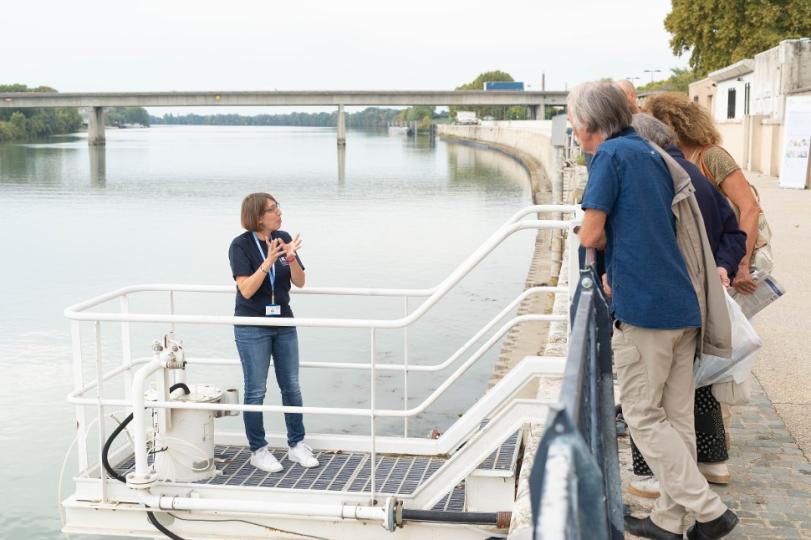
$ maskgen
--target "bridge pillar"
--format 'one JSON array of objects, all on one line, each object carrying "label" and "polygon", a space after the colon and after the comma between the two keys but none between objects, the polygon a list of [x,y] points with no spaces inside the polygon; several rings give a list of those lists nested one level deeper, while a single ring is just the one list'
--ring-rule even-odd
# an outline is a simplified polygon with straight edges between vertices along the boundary
[{"label": "bridge pillar", "polygon": [[104,108],[95,106],[90,109],[90,112],[88,120],[88,145],[95,146],[105,145],[106,141],[105,133]]},{"label": "bridge pillar", "polygon": [[341,104],[338,109],[337,126],[337,142],[338,146],[346,146],[345,123],[344,106]]}]

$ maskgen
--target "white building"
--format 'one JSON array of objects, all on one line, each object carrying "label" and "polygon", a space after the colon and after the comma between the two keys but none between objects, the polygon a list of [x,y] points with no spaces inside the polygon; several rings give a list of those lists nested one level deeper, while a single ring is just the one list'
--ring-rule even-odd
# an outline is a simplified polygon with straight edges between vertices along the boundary
[{"label": "white building", "polygon": [[704,79],[690,85],[690,97],[710,110],[722,137],[723,145],[743,167],[775,176],[779,176],[783,154],[783,142],[787,100],[795,96],[811,96],[811,38],[784,40],[778,46],[756,55],[753,59],[745,59],[711,73]]}]

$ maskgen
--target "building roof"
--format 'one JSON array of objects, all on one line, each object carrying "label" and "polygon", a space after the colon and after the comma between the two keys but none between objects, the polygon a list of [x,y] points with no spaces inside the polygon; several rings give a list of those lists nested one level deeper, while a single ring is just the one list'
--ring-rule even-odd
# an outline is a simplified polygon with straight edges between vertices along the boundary
[{"label": "building roof", "polygon": [[720,82],[745,75],[754,71],[754,60],[748,58],[712,72],[708,74],[708,78],[716,82]]}]

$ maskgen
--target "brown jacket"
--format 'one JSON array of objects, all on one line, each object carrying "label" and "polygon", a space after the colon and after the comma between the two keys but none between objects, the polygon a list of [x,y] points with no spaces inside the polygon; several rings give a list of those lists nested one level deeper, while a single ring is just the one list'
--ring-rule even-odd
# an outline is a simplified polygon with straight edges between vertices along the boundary
[{"label": "brown jacket", "polygon": [[672,204],[672,210],[676,220],[676,233],[678,243],[699,302],[702,321],[700,337],[697,347],[698,354],[705,353],[724,358],[731,358],[731,323],[722,284],[716,271],[715,259],[709,244],[703,220],[689,175],[667,152],[648,141],[664,159],[673,180],[675,194]]}]

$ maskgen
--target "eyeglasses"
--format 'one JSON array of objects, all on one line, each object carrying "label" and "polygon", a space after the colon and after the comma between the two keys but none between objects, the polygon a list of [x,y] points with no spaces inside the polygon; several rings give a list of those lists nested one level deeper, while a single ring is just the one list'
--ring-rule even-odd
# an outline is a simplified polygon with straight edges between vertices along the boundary
[{"label": "eyeglasses", "polygon": [[281,210],[280,206],[276,205],[272,205],[272,206],[264,210],[264,213],[280,213]]}]

